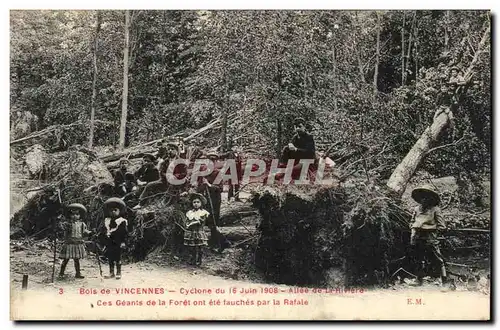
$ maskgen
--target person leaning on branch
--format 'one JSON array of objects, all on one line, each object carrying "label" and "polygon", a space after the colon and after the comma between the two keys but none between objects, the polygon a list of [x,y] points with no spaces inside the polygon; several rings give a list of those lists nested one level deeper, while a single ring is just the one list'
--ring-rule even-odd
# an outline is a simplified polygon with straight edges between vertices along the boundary
[{"label": "person leaning on branch", "polygon": [[[447,229],[439,207],[440,199],[439,194],[428,185],[424,185],[417,188],[412,191],[412,198],[421,205],[415,207],[412,217],[410,245],[414,247],[415,254],[419,263],[424,262],[426,254],[430,254],[432,258],[440,267],[442,283],[447,283],[447,276],[444,258],[440,250],[438,238],[438,232],[442,230]],[[422,285],[424,273],[423,275],[420,269],[417,276],[417,284]]]},{"label": "person leaning on branch", "polygon": [[80,263],[80,259],[84,259],[86,256],[85,246],[83,236],[92,232],[87,229],[86,224],[81,220],[85,218],[87,210],[82,204],[76,203],[68,205],[67,209],[69,216],[68,222],[62,222],[61,226],[65,234],[65,240],[60,253],[59,258],[63,259],[59,275],[59,278],[63,278],[66,267],[70,259],[73,259],[76,273],[75,278],[81,279],[85,277],[81,275]]}]

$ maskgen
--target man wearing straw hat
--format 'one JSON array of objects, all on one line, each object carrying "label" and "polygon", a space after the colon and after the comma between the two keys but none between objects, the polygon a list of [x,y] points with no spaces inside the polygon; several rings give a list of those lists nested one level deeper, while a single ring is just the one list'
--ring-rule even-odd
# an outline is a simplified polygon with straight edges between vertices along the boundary
[{"label": "man wearing straw hat", "polygon": [[[444,259],[439,247],[439,242],[437,238],[438,230],[442,230],[446,228],[439,206],[440,200],[439,194],[429,185],[424,185],[417,188],[412,191],[412,198],[420,205],[415,208],[412,219],[410,244],[415,248],[416,255],[419,262],[423,261],[428,251],[434,260],[440,267],[442,283],[446,283],[447,277]],[[423,281],[423,275],[420,269],[417,276],[417,284],[421,285]]]},{"label": "man wearing straw hat", "polygon": [[117,270],[116,279],[121,279],[121,250],[125,247],[125,243],[128,233],[128,221],[123,216],[126,212],[126,204],[119,198],[113,197],[105,201],[103,206],[105,217],[104,223],[105,233],[105,254],[108,259],[110,272],[109,278],[115,278],[115,265]]}]

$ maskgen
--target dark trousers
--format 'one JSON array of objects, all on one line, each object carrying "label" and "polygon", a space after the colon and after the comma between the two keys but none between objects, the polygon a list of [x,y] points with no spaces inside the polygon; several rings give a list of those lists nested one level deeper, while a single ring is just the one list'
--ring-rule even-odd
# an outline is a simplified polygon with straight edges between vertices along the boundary
[{"label": "dark trousers", "polygon": [[281,163],[286,163],[288,160],[293,159],[297,160],[299,155],[297,151],[294,151],[290,150],[288,146],[285,146],[282,150],[280,160]]},{"label": "dark trousers", "polygon": [[109,261],[111,262],[111,261],[115,262],[119,264],[121,261],[121,249],[120,244],[114,243],[108,243],[106,246],[106,252],[105,254]]},{"label": "dark trousers", "polygon": [[108,259],[108,261],[110,272],[110,276],[113,277],[115,276],[114,271],[116,265],[117,275],[121,277],[121,249],[120,244],[118,244],[114,242],[109,242],[106,246],[106,252],[105,254]]},{"label": "dark trousers", "polygon": [[[433,230],[417,230],[415,237],[414,256],[416,260],[420,264],[426,260],[440,268],[441,274],[442,276],[446,276],[445,265],[445,261],[443,256],[440,250],[439,244],[439,240],[437,238],[437,232]],[[424,276],[421,271],[421,267],[417,267],[419,271],[418,277],[420,278]]]}]

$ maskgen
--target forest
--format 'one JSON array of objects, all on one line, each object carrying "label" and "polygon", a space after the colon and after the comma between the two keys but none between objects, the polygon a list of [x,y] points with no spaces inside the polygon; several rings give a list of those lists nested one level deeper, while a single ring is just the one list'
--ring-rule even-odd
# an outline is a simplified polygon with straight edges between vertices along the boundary
[{"label": "forest", "polygon": [[[443,193],[451,228],[489,228],[491,157],[491,13],[487,11],[422,10],[414,11],[171,11],[132,10],[112,11],[25,11],[10,12],[10,78],[11,194],[25,194],[26,190],[67,181],[67,176],[50,173],[50,166],[27,172],[25,156],[38,144],[50,155],[78,145],[108,167],[122,155],[132,155],[162,139],[184,138],[186,142],[201,148],[225,151],[235,148],[246,157],[276,158],[293,136],[293,121],[299,117],[306,118],[308,130],[314,137],[317,150],[334,160],[341,184],[354,184],[354,192],[344,190],[333,198],[336,202],[324,209],[313,207],[314,214],[345,213],[353,223],[362,212],[367,218],[377,210],[403,218],[409,216],[391,199],[400,200],[408,185],[450,176],[457,187]],[[265,222],[271,216],[262,199],[269,194],[282,193],[263,191],[253,200]],[[391,200],[381,205],[370,204],[378,187],[389,188]],[[12,217],[26,217],[26,206],[32,198],[19,197],[20,205],[11,210]],[[314,275],[300,273],[289,280],[272,273],[274,281],[317,281]],[[326,205],[324,192],[318,190],[312,202]],[[318,222],[336,232],[341,228],[323,218]],[[453,71],[458,72],[459,84],[450,84]],[[332,267],[334,256],[328,264],[314,265],[312,269]],[[392,215],[384,214],[384,221],[397,222]],[[262,257],[267,268],[275,261]],[[377,233],[391,230],[375,225]],[[302,242],[306,250],[314,240]],[[393,244],[398,232],[388,239]],[[311,212],[305,203],[302,212]]]}]

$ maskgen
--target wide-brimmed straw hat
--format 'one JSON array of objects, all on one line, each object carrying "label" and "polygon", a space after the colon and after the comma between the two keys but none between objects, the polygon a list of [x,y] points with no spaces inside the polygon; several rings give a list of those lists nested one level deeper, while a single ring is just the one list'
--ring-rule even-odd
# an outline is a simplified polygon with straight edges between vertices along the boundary
[{"label": "wide-brimmed straw hat", "polygon": [[202,206],[206,205],[207,201],[205,197],[201,194],[197,193],[191,193],[189,198],[191,202],[196,199],[199,199],[201,201],[202,205]]},{"label": "wide-brimmed straw hat", "polygon": [[119,208],[121,213],[123,213],[125,212],[127,208],[126,205],[122,199],[115,197],[111,197],[104,202],[104,205],[103,205],[106,210],[110,210],[113,207],[117,207]]},{"label": "wide-brimmed straw hat", "polygon": [[68,211],[70,209],[74,209],[79,210],[82,217],[86,215],[87,214],[87,210],[82,204],[78,203],[73,203],[67,206]]},{"label": "wide-brimmed straw hat", "polygon": [[432,186],[428,185],[423,185],[419,187],[418,187],[413,190],[411,195],[413,199],[419,203],[421,203],[422,199],[422,197],[426,196],[427,197],[431,200],[431,204],[434,205],[438,205],[440,202],[440,198],[438,192],[435,191]]}]

